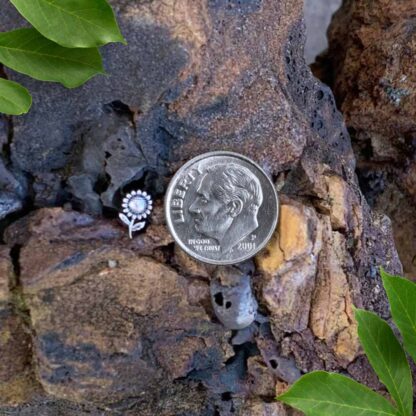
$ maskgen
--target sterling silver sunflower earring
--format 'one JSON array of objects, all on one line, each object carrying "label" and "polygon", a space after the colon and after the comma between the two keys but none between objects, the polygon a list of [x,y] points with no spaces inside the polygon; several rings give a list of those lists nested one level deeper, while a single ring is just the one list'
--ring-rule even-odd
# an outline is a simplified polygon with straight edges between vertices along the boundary
[{"label": "sterling silver sunflower earring", "polygon": [[123,212],[119,213],[119,217],[123,223],[127,225],[129,229],[129,236],[132,240],[133,236],[133,232],[140,231],[145,227],[146,221],[141,221],[149,216],[153,208],[153,202],[151,196],[144,191],[138,190],[129,193],[123,198],[122,205]]}]

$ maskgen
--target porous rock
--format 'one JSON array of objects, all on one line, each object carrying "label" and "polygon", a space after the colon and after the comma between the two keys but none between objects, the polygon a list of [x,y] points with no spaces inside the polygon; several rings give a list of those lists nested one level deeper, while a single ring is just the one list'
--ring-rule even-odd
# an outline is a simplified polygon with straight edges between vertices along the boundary
[{"label": "porous rock", "polygon": [[[13,222],[4,232],[4,241],[12,248],[17,290],[27,306],[27,325],[34,351],[27,351],[28,362],[46,393],[39,401],[21,399],[20,406],[8,412],[13,416],[25,411],[71,414],[123,414],[135,416],[163,416],[290,415],[291,411],[274,401],[271,390],[260,384],[250,393],[247,361],[251,360],[279,385],[293,382],[301,372],[324,368],[347,371],[356,351],[353,322],[340,299],[374,310],[385,318],[389,312],[376,267],[383,265],[391,272],[401,271],[387,218],[372,214],[358,187],[350,139],[330,89],[314,78],[303,60],[304,27],[302,22],[303,2],[274,0],[228,0],[140,1],[116,0],[112,2],[129,46],[109,45],[103,52],[109,77],[97,77],[78,89],[68,91],[59,86],[40,83],[7,71],[7,76],[28,86],[34,97],[34,106],[28,115],[12,119],[13,128],[8,140],[7,167],[26,174],[31,188],[27,195],[36,209]],[[254,321],[249,332],[232,345],[233,334],[218,323],[206,299],[213,270],[190,263],[176,250],[164,223],[162,195],[172,173],[185,161],[208,150],[234,150],[257,161],[278,185],[282,204],[280,226],[268,248],[256,261],[238,265],[240,274],[252,274],[254,291],[264,322]],[[131,241],[112,210],[126,191],[138,187],[150,191],[156,203],[148,226]],[[18,21],[9,2],[0,15],[5,28]],[[309,318],[312,310],[328,322],[328,331]],[[325,304],[334,312],[330,318],[322,312]],[[360,368],[354,367],[351,375],[360,379]],[[65,204],[66,210],[41,206]],[[334,254],[330,252],[331,241],[338,245]]]},{"label": "porous rock", "polygon": [[216,315],[226,328],[235,330],[246,328],[254,322],[257,311],[257,302],[252,291],[250,279],[250,275],[240,273],[236,268],[228,267],[223,267],[217,269],[211,280],[210,286],[211,300]]},{"label": "porous rock", "polygon": [[416,97],[416,60],[414,2],[410,0],[398,3],[381,0],[371,2],[359,1],[345,1],[339,11],[335,14],[329,29],[329,50],[316,62],[316,71],[324,80],[332,86],[338,103],[345,117],[347,125],[352,132],[352,138],[358,163],[358,173],[364,194],[374,209],[384,213],[391,218],[395,239],[406,276],[412,277],[416,275],[415,251],[416,243],[416,225],[410,220],[415,214],[415,182],[416,118],[414,102]]}]

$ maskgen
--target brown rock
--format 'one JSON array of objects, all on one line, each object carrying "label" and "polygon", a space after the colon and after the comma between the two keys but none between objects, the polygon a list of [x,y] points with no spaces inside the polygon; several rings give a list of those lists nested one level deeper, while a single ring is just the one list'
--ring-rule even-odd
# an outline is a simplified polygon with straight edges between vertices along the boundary
[{"label": "brown rock", "polygon": [[262,296],[271,314],[273,323],[278,328],[287,332],[300,331],[307,327],[309,318],[309,309],[317,267],[317,257],[321,246],[320,223],[314,209],[292,201],[288,200],[281,204],[279,227],[273,238],[264,252],[257,256],[257,265],[264,275],[262,283]]},{"label": "brown rock", "polygon": [[375,203],[375,207],[380,211],[386,213],[392,221],[392,225],[396,245],[400,253],[400,258],[403,264],[403,271],[406,276],[413,279],[416,277],[416,227],[413,220],[415,213],[415,203],[413,198],[406,193],[402,191],[397,183],[390,183],[382,194],[380,194]]},{"label": "brown rock", "polygon": [[365,195],[374,208],[392,218],[395,239],[403,265],[405,274],[410,277],[416,276],[415,252],[416,242],[416,225],[407,219],[415,217],[415,186],[416,172],[414,158],[415,150],[416,112],[414,104],[416,97],[416,45],[414,39],[414,2],[410,0],[398,3],[381,0],[370,2],[359,0],[344,2],[340,10],[335,14],[329,30],[329,51],[320,60],[322,74],[328,73],[334,75],[322,77],[333,87],[336,98],[345,116],[348,127],[354,132],[353,137],[358,163],[358,172]]},{"label": "brown rock", "polygon": [[[92,239],[79,241],[79,236],[87,217],[79,214],[56,210],[42,210],[33,219],[34,225],[28,227],[33,233],[22,251],[21,264],[21,280],[31,315],[31,320],[36,336],[34,342],[38,376],[45,390],[53,396],[78,402],[86,400],[98,403],[112,403],[162,387],[167,381],[186,376],[193,368],[217,367],[232,354],[223,337],[225,333],[219,325],[213,324],[202,307],[189,305],[187,298],[187,281],[171,269],[132,250],[128,242],[121,240]],[[113,227],[90,219],[87,224],[103,235],[112,235]],[[68,227],[62,235],[56,229],[70,223],[82,224],[76,233],[76,226]],[[195,361],[197,356],[205,356],[206,363],[203,358]],[[117,267],[109,267],[110,259]],[[44,245],[52,245],[47,251]],[[75,245],[79,250],[74,254]]]},{"label": "brown rock", "polygon": [[249,402],[248,402],[242,410],[241,416],[281,416],[294,416],[298,414],[293,412],[288,413],[283,404],[277,402],[269,403],[254,400]]},{"label": "brown rock", "polygon": [[[211,305],[209,284],[204,281],[191,279],[193,280],[190,280],[187,288],[188,294],[188,300],[191,305],[203,305],[206,310],[212,310],[212,305]],[[212,314],[213,316],[213,311]]]},{"label": "brown rock", "polygon": [[253,395],[263,397],[269,397],[273,398],[276,394],[274,387],[276,383],[275,377],[264,362],[262,358],[257,356],[255,357],[250,357],[247,362],[249,379],[250,390]]},{"label": "brown rock", "polygon": [[31,367],[31,346],[30,337],[21,317],[16,314],[16,308],[13,304],[16,300],[8,287],[15,281],[12,262],[9,255],[10,249],[2,245],[0,248],[0,405],[9,405],[14,406],[28,401],[34,394],[39,392],[39,387],[34,379]]},{"label": "brown rock", "polygon": [[[331,222],[332,230],[353,230],[357,238],[360,237],[362,230],[362,226],[360,222],[361,217],[357,218],[355,216],[358,212],[354,208],[360,209],[360,206],[356,202],[355,194],[349,188],[346,182],[339,176],[331,175],[333,176],[325,176],[325,180],[327,187],[327,197],[329,201],[329,211]],[[353,209],[348,208],[354,203]]]},{"label": "brown rock", "polygon": [[30,338],[20,318],[14,314],[12,308],[8,308],[0,307],[0,405],[15,406],[27,402],[35,395],[41,393],[41,389],[35,379],[31,367],[31,345]]},{"label": "brown rock", "polygon": [[[94,208],[99,214],[102,200],[110,207],[127,188],[140,185],[153,190],[155,209],[148,227],[130,242],[124,227],[116,221],[60,209],[39,209],[12,223],[4,233],[9,247],[22,247],[14,268],[22,270],[13,292],[20,293],[27,308],[27,323],[33,344],[36,375],[47,393],[40,406],[33,401],[12,411],[13,416],[25,411],[40,415],[50,406],[56,414],[101,414],[135,416],[186,416],[286,415],[283,406],[249,394],[247,360],[262,355],[270,343],[276,362],[264,359],[266,366],[286,364],[288,372],[273,373],[277,378],[313,369],[342,369],[353,354],[353,326],[347,306],[352,302],[386,316],[389,309],[375,267],[387,263],[389,272],[401,271],[386,219],[371,213],[358,188],[350,139],[329,88],[313,78],[303,59],[303,1],[259,0],[195,0],[152,2],[113,1],[129,46],[106,47],[106,65],[114,77],[96,78],[77,90],[63,93],[60,87],[26,81],[38,103],[28,116],[13,119],[13,135],[10,148],[12,164],[35,177],[36,203],[69,197],[80,209]],[[256,160],[278,183],[282,204],[281,226],[266,252],[259,257],[257,270],[251,263],[239,266],[252,276],[260,309],[263,313],[239,338],[248,340],[232,347],[233,336],[216,321],[206,302],[206,285],[212,273],[177,253],[163,221],[162,194],[173,171],[192,156],[216,149],[237,151]],[[309,317],[311,304],[328,325],[322,328],[316,321],[312,326],[322,338],[315,337]],[[6,5],[0,16],[6,28],[12,24],[13,8]],[[45,183],[55,178],[61,192]],[[326,315],[321,305],[332,307],[333,317]],[[336,241],[335,253],[330,253],[330,241]],[[318,258],[324,249],[328,263]],[[353,368],[356,379],[361,375],[358,366]],[[259,383],[257,393],[267,388]],[[74,186],[79,178],[83,187]]]},{"label": "brown rock", "polygon": [[183,271],[183,272],[188,274],[192,276],[197,276],[202,277],[209,280],[214,268],[207,264],[198,261],[193,258],[187,254],[177,245],[175,245],[174,252],[174,260],[177,264]]},{"label": "brown rock", "polygon": [[310,317],[310,326],[315,336],[325,341],[328,345],[333,346],[335,354],[342,363],[347,364],[353,361],[359,351],[359,343],[356,323],[353,316],[350,289],[347,275],[344,271],[351,261],[346,250],[346,245],[344,236],[338,232],[333,231],[327,219],[323,229],[323,245],[319,259],[319,266]]},{"label": "brown rock", "polygon": [[414,40],[411,28],[413,24],[411,11],[415,9],[412,1],[405,1],[399,4],[393,4],[385,0],[378,0],[369,4],[362,0],[354,2],[345,2],[334,18],[329,31],[330,46],[329,55],[335,76],[334,91],[341,104],[341,109],[345,115],[348,125],[364,132],[369,136],[383,137],[385,141],[396,140],[415,130],[415,110],[411,103],[416,95],[415,84],[416,80]]},{"label": "brown rock", "polygon": [[13,275],[13,267],[10,256],[10,249],[4,246],[0,246],[0,303],[6,303],[10,301],[10,297],[9,284],[10,286],[12,281]]},{"label": "brown rock", "polygon": [[197,337],[187,338],[180,337],[182,335],[178,330],[178,333],[156,342],[154,345],[155,354],[159,357],[159,361],[162,368],[171,375],[172,379],[176,379],[181,377],[185,377],[193,368],[193,363],[195,355],[200,351],[205,350],[205,345],[203,339]]}]

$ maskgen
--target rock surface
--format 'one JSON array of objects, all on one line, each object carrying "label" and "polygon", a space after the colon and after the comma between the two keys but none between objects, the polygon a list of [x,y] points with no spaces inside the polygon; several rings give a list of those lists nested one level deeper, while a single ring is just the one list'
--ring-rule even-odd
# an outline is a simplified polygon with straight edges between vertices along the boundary
[{"label": "rock surface", "polygon": [[[28,192],[15,195],[25,210],[4,222],[3,270],[12,270],[13,279],[0,280],[1,295],[11,316],[7,325],[15,329],[7,355],[16,354],[16,370],[2,369],[0,375],[29,373],[20,383],[20,391],[0,407],[11,415],[29,414],[167,416],[292,415],[296,413],[271,400],[304,372],[321,368],[348,372],[357,379],[368,379],[369,370],[358,349],[351,304],[370,309],[387,318],[389,311],[376,269],[380,264],[392,273],[402,270],[392,240],[388,218],[372,214],[358,187],[350,139],[330,89],[314,78],[303,60],[304,32],[301,1],[265,0],[195,0],[152,2],[112,1],[129,45],[105,47],[105,62],[111,77],[94,79],[80,89],[67,91],[57,85],[45,85],[8,72],[8,77],[22,81],[34,94],[34,107],[27,116],[11,119],[5,139],[7,168]],[[175,247],[163,220],[163,194],[170,176],[184,161],[206,150],[234,150],[253,158],[270,174],[280,192],[282,206],[279,226],[268,248],[253,261],[238,265],[239,272],[251,275],[259,312],[249,327],[231,333],[216,318],[210,302],[210,280],[219,270],[195,262]],[[124,192],[139,186],[153,195],[156,204],[148,227],[131,241],[113,211]],[[10,6],[4,7],[0,20],[7,19],[5,26],[19,22]]]},{"label": "rock surface", "polygon": [[414,104],[416,97],[416,42],[414,14],[415,6],[414,1],[410,0],[398,3],[381,0],[371,2],[359,1],[344,1],[342,8],[336,13],[329,30],[329,51],[319,59],[317,73],[332,86],[338,103],[346,119],[347,125],[350,129],[358,162],[358,171],[361,185],[366,197],[374,209],[386,213],[392,220],[395,239],[403,265],[405,274],[411,277],[416,277],[416,224],[413,220],[416,213],[414,208],[416,199],[416,164],[415,160],[416,148],[416,117]]},{"label": "rock surface", "polygon": [[28,401],[37,394],[40,388],[35,379],[31,365],[31,338],[24,317],[24,307],[23,300],[18,291],[14,291],[15,285],[15,272],[10,255],[10,249],[3,246],[0,249],[0,360],[0,407],[8,405],[14,406]]}]

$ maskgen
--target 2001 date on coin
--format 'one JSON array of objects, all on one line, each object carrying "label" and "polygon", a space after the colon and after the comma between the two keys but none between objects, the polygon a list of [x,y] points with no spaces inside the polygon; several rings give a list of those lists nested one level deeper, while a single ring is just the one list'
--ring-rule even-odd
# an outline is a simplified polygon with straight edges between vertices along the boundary
[{"label": "2001 date on coin", "polygon": [[175,240],[186,253],[203,262],[219,265],[235,264],[244,261],[258,253],[267,244],[275,229],[278,218],[278,198],[274,185],[262,169],[247,157],[232,152],[218,151],[203,154],[189,161],[178,170],[170,182],[165,199],[165,213],[168,226]]}]

